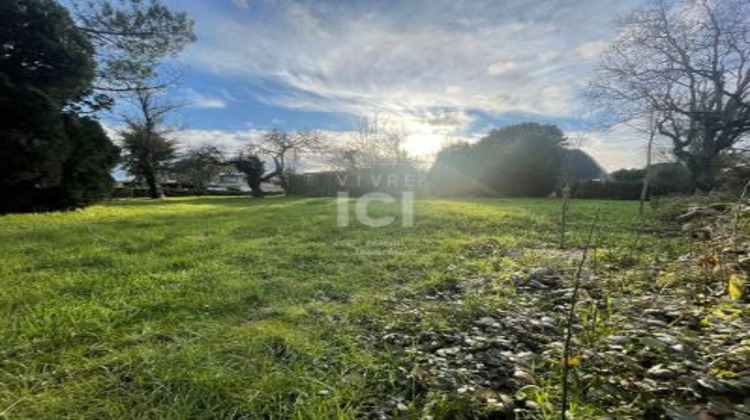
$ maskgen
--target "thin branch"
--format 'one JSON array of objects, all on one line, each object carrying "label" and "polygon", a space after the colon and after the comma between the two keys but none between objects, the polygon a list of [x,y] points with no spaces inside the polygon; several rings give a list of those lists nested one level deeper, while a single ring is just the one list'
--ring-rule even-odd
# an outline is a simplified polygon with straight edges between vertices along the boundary
[{"label": "thin branch", "polygon": [[592,245],[595,231],[599,222],[601,209],[597,208],[595,218],[590,227],[588,235],[587,241],[584,247],[582,256],[575,273],[574,282],[574,288],[571,298],[571,302],[566,325],[566,333],[563,352],[563,371],[561,413],[561,418],[565,420],[568,404],[568,384],[569,366],[570,350],[572,338],[575,313],[581,281],[580,280],[581,274],[588,255],[588,252]]},{"label": "thin branch", "polygon": [[750,179],[744,187],[737,203],[734,218],[732,229],[732,238],[733,248],[737,249],[736,248],[736,244],[737,232],[739,223],[740,215],[742,208],[742,204],[748,191],[750,188]]},{"label": "thin branch", "polygon": [[652,175],[651,170],[653,145],[656,132],[654,114],[652,113],[649,123],[649,137],[647,149],[647,160],[640,197],[639,206],[639,215],[643,223],[645,201],[648,196],[648,190]]}]

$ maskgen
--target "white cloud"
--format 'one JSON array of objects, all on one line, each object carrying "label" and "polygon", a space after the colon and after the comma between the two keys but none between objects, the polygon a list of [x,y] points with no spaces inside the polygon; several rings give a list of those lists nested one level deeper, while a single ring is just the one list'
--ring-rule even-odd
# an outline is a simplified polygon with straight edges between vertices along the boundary
[{"label": "white cloud", "polygon": [[489,74],[493,76],[498,76],[504,74],[510,73],[522,67],[518,62],[512,61],[498,61],[487,68]]},{"label": "white cloud", "polygon": [[243,148],[255,141],[263,134],[262,130],[253,129],[241,130],[215,130],[193,129],[188,129],[177,132],[173,136],[183,150],[184,149],[205,145],[209,145],[221,147],[226,152],[231,154],[239,152]]},{"label": "white cloud", "polygon": [[[262,103],[287,108],[364,115],[381,114],[407,127],[412,134],[409,144],[415,150],[431,150],[449,139],[476,137],[477,121],[469,116],[476,112],[492,115],[512,112],[571,118],[581,103],[581,94],[600,52],[615,35],[613,20],[642,1],[589,0],[585,6],[571,0],[549,0],[530,7],[527,0],[507,0],[500,6],[496,0],[476,0],[461,2],[450,0],[307,2],[294,0],[265,0],[252,3],[254,13],[224,14],[200,2],[199,42],[189,48],[184,56],[196,70],[233,79]],[[639,164],[639,153],[621,149],[622,133],[591,133],[585,147],[608,169]],[[226,106],[232,95],[224,91],[218,98],[206,97],[203,105]],[[232,0],[237,7],[248,8],[248,0]]]},{"label": "white cloud", "polygon": [[560,116],[568,115],[593,64],[589,57],[609,38],[614,37],[611,21],[628,6],[625,1],[613,5],[609,0],[592,0],[583,14],[576,2],[552,0],[537,7],[528,7],[526,0],[510,0],[501,6],[492,0],[478,0],[460,4],[450,0],[394,2],[379,7],[377,2],[301,2],[277,0],[263,3],[269,9],[257,16],[213,16],[210,31],[200,35],[201,42],[195,44],[186,54],[196,67],[218,74],[243,78],[250,83],[270,83],[280,87],[258,95],[258,99],[272,105],[309,110],[343,112],[355,114],[381,112],[418,115],[430,109],[477,109],[492,113],[523,112]]},{"label": "white cloud", "polygon": [[446,93],[451,94],[459,94],[464,90],[459,86],[455,85],[451,85],[446,88]]},{"label": "white cloud", "polygon": [[330,35],[326,30],[322,28],[319,19],[312,14],[309,9],[298,3],[292,3],[286,11],[286,17],[290,24],[305,34],[319,36],[327,39]]},{"label": "white cloud", "polygon": [[234,5],[240,8],[245,9],[249,9],[249,0],[231,0]]},{"label": "white cloud", "polygon": [[588,42],[582,44],[575,49],[575,53],[579,56],[585,58],[597,58],[605,49],[609,44],[608,42],[601,40],[594,41]]},{"label": "white cloud", "polygon": [[186,101],[189,107],[203,109],[219,109],[227,107],[227,102],[222,98],[202,94],[192,89],[185,89],[180,96]]}]

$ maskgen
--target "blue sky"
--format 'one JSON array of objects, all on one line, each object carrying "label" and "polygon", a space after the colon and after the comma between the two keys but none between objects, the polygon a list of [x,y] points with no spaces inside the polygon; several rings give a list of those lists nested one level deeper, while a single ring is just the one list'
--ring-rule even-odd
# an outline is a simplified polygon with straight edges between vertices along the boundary
[{"label": "blue sky", "polygon": [[638,5],[639,0],[399,0],[346,0],[316,1],[280,0],[170,0],[173,8],[187,11],[195,21],[198,40],[180,55],[179,61],[189,66],[190,71],[174,94],[191,105],[182,111],[185,126],[178,139],[185,144],[220,143],[232,150],[270,126],[285,129],[320,129],[342,139],[355,126],[358,116],[371,116],[403,126],[410,135],[406,145],[411,153],[429,157],[448,141],[477,139],[494,126],[524,121],[554,122],[567,131],[571,138],[610,170],[644,164],[642,135],[624,126],[601,132],[591,117],[591,108],[581,96],[600,53],[616,36],[614,20]]}]

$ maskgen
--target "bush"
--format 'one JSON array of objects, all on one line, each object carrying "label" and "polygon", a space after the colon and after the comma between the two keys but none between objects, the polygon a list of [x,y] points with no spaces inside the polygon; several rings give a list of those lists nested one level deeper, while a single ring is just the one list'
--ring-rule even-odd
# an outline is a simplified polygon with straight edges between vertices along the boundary
[{"label": "bush", "polygon": [[639,200],[642,185],[640,182],[607,182],[585,181],[574,184],[571,189],[571,198],[594,199],[634,200]]},{"label": "bush", "polygon": [[53,1],[0,1],[0,37],[3,41],[4,56],[0,62],[0,182],[0,213],[64,210],[86,206],[106,196],[112,185],[111,171],[119,156],[119,149],[114,145],[96,120],[76,113],[80,100],[88,94],[95,74],[94,48],[84,32],[79,30],[64,7]]},{"label": "bush", "polygon": [[[616,181],[610,182],[585,181],[574,184],[571,193],[572,197],[577,198],[594,199],[598,198],[603,199],[638,200],[641,194],[643,178],[646,172],[645,170],[620,170],[611,174]],[[656,197],[675,194],[688,194],[692,192],[692,184],[689,170],[683,165],[679,163],[659,163],[652,166],[652,178],[649,186],[648,197]]]},{"label": "bush", "polygon": [[[180,189],[164,188],[163,193],[168,197],[208,196],[245,196],[250,194],[239,190],[219,191],[211,191],[199,189]],[[149,189],[145,187],[119,187],[114,189],[111,195],[112,198],[145,198],[150,197]]]},{"label": "bush", "polygon": [[564,147],[566,140],[563,132],[557,126],[532,123],[521,123],[492,130],[476,144],[459,143],[447,147],[440,151],[429,173],[434,192],[439,195],[471,195],[516,197],[520,196],[535,197],[544,197],[555,190],[562,168],[562,157],[565,152]]},{"label": "bush", "polygon": [[660,220],[671,222],[675,222],[678,216],[682,215],[691,207],[700,207],[718,203],[733,203],[737,201],[738,197],[732,194],[724,193],[713,193],[709,194],[701,193],[690,195],[668,195],[655,198],[651,200],[651,205],[654,217]]}]

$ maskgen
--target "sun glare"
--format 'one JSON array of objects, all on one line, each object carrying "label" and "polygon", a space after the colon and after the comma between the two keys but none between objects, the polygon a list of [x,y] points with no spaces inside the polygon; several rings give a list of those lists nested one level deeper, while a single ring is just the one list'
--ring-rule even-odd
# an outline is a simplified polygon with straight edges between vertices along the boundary
[{"label": "sun glare", "polygon": [[405,148],[407,152],[417,158],[427,158],[432,157],[437,153],[444,143],[446,139],[446,135],[439,133],[422,131],[408,135],[405,144]]}]

